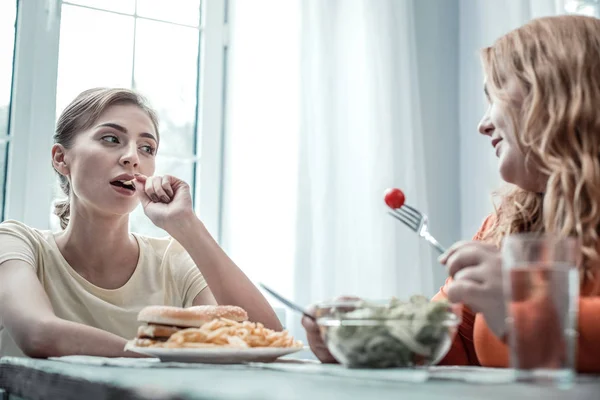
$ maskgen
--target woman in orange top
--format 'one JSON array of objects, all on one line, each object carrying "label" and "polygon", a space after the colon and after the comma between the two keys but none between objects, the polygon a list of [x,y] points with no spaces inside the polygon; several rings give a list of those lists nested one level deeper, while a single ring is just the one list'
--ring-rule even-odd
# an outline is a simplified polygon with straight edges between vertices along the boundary
[{"label": "woman in orange top", "polygon": [[[578,237],[582,244],[583,261],[581,267],[582,286],[579,307],[578,370],[584,372],[600,372],[600,275],[600,259],[598,243],[600,224],[600,19],[581,16],[561,16],[536,19],[498,39],[492,46],[482,50],[481,58],[486,78],[484,90],[490,105],[479,125],[479,133],[489,137],[499,160],[499,171],[504,180],[513,185],[501,198],[495,213],[487,219],[473,241],[456,243],[439,259],[448,269],[450,278],[434,299],[447,298],[453,302],[466,305],[462,325],[450,351],[442,363],[448,365],[478,365],[498,367],[508,367],[508,350],[504,339],[506,311],[502,291],[500,244],[505,235],[521,232],[550,232]],[[334,361],[322,342],[314,325],[305,319],[304,323],[313,352],[324,362]],[[520,340],[541,346],[546,338],[535,337],[533,331],[528,335],[526,324]],[[526,322],[544,315],[532,314],[530,308],[521,308],[514,317]]]}]

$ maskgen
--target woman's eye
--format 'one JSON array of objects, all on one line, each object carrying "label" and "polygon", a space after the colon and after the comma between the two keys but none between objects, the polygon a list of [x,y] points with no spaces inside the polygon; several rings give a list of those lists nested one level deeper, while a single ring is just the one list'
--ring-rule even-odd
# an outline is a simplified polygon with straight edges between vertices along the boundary
[{"label": "woman's eye", "polygon": [[141,149],[149,154],[154,155],[155,153],[155,148],[149,145],[143,145],[145,146],[141,146]]},{"label": "woman's eye", "polygon": [[111,143],[119,143],[119,139],[116,136],[112,135],[106,135],[101,138],[101,140]]}]

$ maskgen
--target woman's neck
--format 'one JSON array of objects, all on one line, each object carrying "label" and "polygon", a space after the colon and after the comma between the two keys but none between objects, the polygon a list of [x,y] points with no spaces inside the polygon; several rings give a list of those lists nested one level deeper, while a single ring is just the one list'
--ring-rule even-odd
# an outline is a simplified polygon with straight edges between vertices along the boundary
[{"label": "woman's neck", "polygon": [[135,269],[139,255],[137,240],[129,233],[129,220],[128,215],[123,216],[102,214],[72,206],[69,224],[65,230],[55,235],[57,246],[70,266],[86,279],[98,286],[112,289],[122,286],[129,278]]}]

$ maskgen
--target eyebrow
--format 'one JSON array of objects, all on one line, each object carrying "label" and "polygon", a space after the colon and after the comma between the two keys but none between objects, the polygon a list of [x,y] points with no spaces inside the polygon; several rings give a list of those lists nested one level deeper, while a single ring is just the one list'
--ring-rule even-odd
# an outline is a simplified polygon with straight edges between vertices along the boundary
[{"label": "eyebrow", "polygon": [[[98,127],[109,127],[119,131],[123,133],[128,134],[128,132],[126,128],[118,124],[107,122],[109,123],[104,123],[97,126]],[[142,132],[139,136],[149,138],[151,139],[158,143],[158,141],[155,136],[151,134],[146,132]]]}]

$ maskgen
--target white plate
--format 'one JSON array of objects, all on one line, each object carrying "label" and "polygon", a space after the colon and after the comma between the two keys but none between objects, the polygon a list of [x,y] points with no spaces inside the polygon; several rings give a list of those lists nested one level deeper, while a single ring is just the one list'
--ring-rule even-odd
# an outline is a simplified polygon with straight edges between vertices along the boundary
[{"label": "white plate", "polygon": [[221,364],[235,364],[247,362],[271,362],[282,356],[294,353],[303,349],[303,347],[273,348],[268,347],[260,348],[233,348],[229,347],[217,348],[183,348],[179,349],[146,347],[137,347],[128,345],[125,349],[135,352],[159,358],[162,362],[179,362],[198,363]]}]

